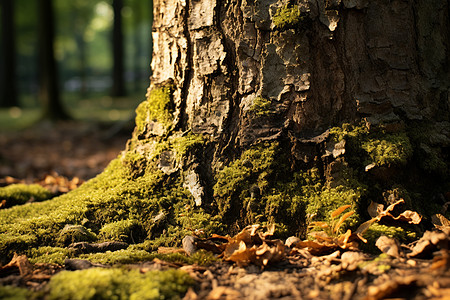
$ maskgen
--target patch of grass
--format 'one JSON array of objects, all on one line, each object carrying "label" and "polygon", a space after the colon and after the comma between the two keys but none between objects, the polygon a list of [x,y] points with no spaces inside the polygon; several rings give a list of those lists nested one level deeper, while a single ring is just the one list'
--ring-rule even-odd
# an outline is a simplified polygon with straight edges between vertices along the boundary
[{"label": "patch of grass", "polygon": [[49,291],[48,300],[56,299],[60,300],[71,299],[84,299],[82,300],[94,299],[98,300],[103,299],[143,299],[181,299],[189,287],[194,283],[187,273],[179,270],[151,271],[144,274],[140,273],[139,270],[129,270],[114,268],[109,269],[95,268],[78,271],[63,271],[52,277],[49,283]]}]

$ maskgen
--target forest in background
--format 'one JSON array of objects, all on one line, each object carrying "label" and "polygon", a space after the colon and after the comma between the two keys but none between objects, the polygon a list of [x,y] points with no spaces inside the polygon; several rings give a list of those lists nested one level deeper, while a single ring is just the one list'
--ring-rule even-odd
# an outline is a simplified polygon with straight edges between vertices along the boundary
[{"label": "forest in background", "polygon": [[[39,51],[42,40],[39,35],[41,20],[48,11],[39,13],[39,6],[46,2],[51,4],[53,12],[53,54],[56,64],[58,94],[57,99],[73,118],[82,119],[90,113],[89,117],[108,119],[112,121],[129,118],[130,111],[142,100],[144,88],[148,86],[148,79],[150,74],[151,44],[152,2],[148,0],[98,1],[79,0],[71,1],[55,0],[49,1],[2,0],[0,7],[1,11],[0,68],[0,108],[0,128],[8,127],[15,119],[33,120],[41,116],[45,101],[39,95],[42,83],[40,81],[46,68],[40,61]],[[106,108],[107,115],[92,115],[93,107]],[[114,10],[114,5],[120,12],[120,24]],[[114,81],[115,68],[121,75]],[[114,26],[117,34],[121,37],[113,38]],[[121,85],[121,91],[117,92],[116,85]]]}]

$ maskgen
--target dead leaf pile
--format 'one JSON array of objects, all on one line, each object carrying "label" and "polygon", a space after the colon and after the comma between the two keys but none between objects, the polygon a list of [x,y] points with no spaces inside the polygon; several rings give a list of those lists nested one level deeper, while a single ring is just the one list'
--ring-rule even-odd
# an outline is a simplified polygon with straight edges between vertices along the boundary
[{"label": "dead leaf pile", "polygon": [[260,225],[250,225],[245,228],[239,233],[232,237],[226,236],[214,235],[208,239],[202,239],[192,236],[188,236],[183,239],[183,247],[186,253],[190,255],[198,249],[202,249],[213,252],[220,255],[225,261],[231,261],[242,267],[252,264],[265,267],[270,263],[278,262],[285,258],[285,245],[281,240],[269,238],[274,235],[275,225],[268,226],[267,230],[263,231]]},{"label": "dead leaf pile", "polygon": [[57,273],[61,268],[60,266],[49,264],[31,264],[25,255],[19,255],[15,254],[10,262],[0,268],[0,285],[4,285],[9,284],[18,286],[20,285],[24,285],[35,290],[39,290],[41,288],[50,280],[51,276]]}]

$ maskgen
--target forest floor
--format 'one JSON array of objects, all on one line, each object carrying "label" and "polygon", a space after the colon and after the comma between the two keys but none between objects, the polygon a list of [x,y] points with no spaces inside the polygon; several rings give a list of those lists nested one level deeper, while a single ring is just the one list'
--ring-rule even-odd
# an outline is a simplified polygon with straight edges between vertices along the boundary
[{"label": "forest floor", "polygon": [[[382,255],[368,254],[358,251],[344,251],[338,248],[325,255],[313,255],[306,250],[290,249],[276,262],[263,267],[253,264],[246,264],[239,266],[234,262],[219,260],[207,266],[189,265],[158,260],[127,266],[131,268],[138,268],[143,272],[156,269],[178,268],[187,272],[195,280],[195,285],[187,291],[184,299],[450,299],[450,259],[448,249],[448,234],[442,241],[446,246],[437,249],[438,242],[431,240],[440,238],[436,235],[430,238],[429,247],[416,257],[405,255],[415,245],[389,246],[395,253],[387,251]],[[0,187],[15,182],[33,183],[43,181],[47,175],[57,179],[60,175],[71,179],[76,176],[81,181],[90,179],[102,171],[104,167],[124,149],[131,132],[126,130],[115,132],[110,128],[92,124],[66,123],[57,127],[44,125],[19,132],[0,135]],[[25,286],[32,289],[41,289],[51,277],[68,266],[45,264],[31,264],[23,257],[18,257],[6,266],[0,266],[0,277],[13,276],[10,283]],[[6,282],[0,280],[0,286]]]}]

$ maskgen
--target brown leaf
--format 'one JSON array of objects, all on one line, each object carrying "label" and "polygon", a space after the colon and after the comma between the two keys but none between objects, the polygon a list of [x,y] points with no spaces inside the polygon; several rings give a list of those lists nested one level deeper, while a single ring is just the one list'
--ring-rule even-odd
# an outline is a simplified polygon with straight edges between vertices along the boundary
[{"label": "brown leaf", "polygon": [[342,212],[346,210],[346,209],[351,207],[351,205],[345,205],[343,206],[342,206],[337,209],[333,212],[331,213],[331,217],[334,218],[341,214]]},{"label": "brown leaf", "polygon": [[418,224],[421,222],[422,216],[421,216],[416,212],[408,210],[406,210],[397,217],[392,217],[396,220],[405,221],[411,224]]},{"label": "brown leaf", "polygon": [[445,232],[426,231],[421,239],[420,238],[412,249],[412,252],[407,255],[409,257],[425,257],[431,255],[432,252],[436,251],[439,245],[443,244],[444,246],[449,244],[450,238],[447,234],[443,233]]},{"label": "brown leaf", "polygon": [[431,220],[434,226],[440,230],[446,232],[446,233],[450,233],[450,221],[444,216],[440,214],[434,214],[436,215],[432,215]]},{"label": "brown leaf", "polygon": [[26,256],[24,255],[20,255],[20,256],[15,253],[12,259],[9,263],[2,267],[0,267],[0,274],[7,274],[15,271],[15,270],[19,271],[20,276],[24,277],[32,274],[33,272],[33,267]]},{"label": "brown leaf", "polygon": [[335,233],[339,231],[340,227],[347,218],[354,214],[354,211],[349,211],[351,212],[348,212],[342,216],[341,217],[338,222],[335,226],[333,230],[333,233]]}]

